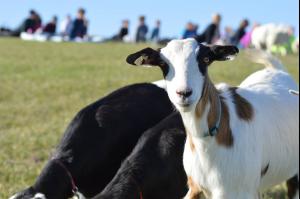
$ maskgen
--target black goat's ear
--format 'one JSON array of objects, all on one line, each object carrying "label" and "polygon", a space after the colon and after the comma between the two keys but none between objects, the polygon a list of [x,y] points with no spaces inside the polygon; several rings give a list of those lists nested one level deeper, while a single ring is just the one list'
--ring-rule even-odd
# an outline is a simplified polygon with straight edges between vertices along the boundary
[{"label": "black goat's ear", "polygon": [[224,46],[218,45],[209,46],[212,53],[211,55],[212,57],[210,58],[214,61],[220,61],[233,60],[238,53],[239,53],[239,49],[235,46],[230,45]]},{"label": "black goat's ear", "polygon": [[157,51],[151,48],[146,48],[142,50],[128,56],[126,60],[128,64],[139,66],[143,66],[141,65],[148,66],[159,66],[161,62],[160,53]]}]

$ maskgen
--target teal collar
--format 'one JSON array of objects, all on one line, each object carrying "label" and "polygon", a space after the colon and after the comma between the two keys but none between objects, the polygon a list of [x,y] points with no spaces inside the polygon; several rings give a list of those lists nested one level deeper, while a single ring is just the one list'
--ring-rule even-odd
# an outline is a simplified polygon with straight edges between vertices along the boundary
[{"label": "teal collar", "polygon": [[219,130],[221,121],[222,113],[222,107],[221,100],[218,94],[218,118],[216,124],[206,132],[205,132],[203,137],[210,137],[208,136],[212,137],[217,135]]}]

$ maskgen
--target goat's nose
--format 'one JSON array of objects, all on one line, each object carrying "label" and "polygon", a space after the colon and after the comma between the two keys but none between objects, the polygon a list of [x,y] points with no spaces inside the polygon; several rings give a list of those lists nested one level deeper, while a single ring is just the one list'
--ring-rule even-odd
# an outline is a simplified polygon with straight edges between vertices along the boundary
[{"label": "goat's nose", "polygon": [[185,97],[186,98],[192,95],[193,91],[192,93],[192,89],[188,89],[184,90],[178,90],[176,91],[177,95],[179,95],[181,97]]}]

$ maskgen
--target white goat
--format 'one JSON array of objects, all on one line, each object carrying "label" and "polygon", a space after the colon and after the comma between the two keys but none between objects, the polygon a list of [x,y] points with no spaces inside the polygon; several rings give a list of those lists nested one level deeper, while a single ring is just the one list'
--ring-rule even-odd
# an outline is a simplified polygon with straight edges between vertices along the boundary
[{"label": "white goat", "polygon": [[158,66],[163,70],[168,94],[172,102],[181,114],[187,131],[187,140],[184,155],[184,165],[189,181],[189,191],[185,199],[200,199],[203,192],[208,199],[259,199],[259,193],[292,177],[299,172],[299,99],[289,94],[288,89],[298,90],[297,85],[279,62],[267,54],[256,53],[254,57],[257,61],[265,64],[266,68],[251,75],[238,87],[233,88],[223,84],[216,88],[210,80],[207,71],[210,64],[214,61],[224,61],[238,53],[238,48],[231,46],[206,46],[198,43],[193,39],[171,41],[167,46],[159,51],[147,48],[129,56],[127,62],[134,65],[143,65]]},{"label": "white goat", "polygon": [[289,42],[290,36],[292,33],[292,27],[288,25],[282,24],[277,24],[269,23],[271,24],[266,24],[259,26],[254,29],[252,34],[251,37],[251,42],[254,47],[261,50],[264,49],[268,51],[269,52],[271,52],[273,46],[276,45],[281,45],[288,44]]}]

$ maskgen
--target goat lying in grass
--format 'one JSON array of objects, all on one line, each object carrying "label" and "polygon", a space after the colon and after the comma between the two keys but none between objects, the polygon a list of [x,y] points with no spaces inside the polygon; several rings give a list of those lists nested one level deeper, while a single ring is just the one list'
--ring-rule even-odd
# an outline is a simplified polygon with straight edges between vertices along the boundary
[{"label": "goat lying in grass", "polygon": [[128,158],[123,163],[113,180],[109,183],[102,193],[92,199],[182,199],[187,192],[187,188],[186,184],[187,180],[183,167],[182,158],[185,140],[186,138],[183,123],[179,113],[175,112],[152,128],[145,132]]},{"label": "goat lying in grass", "polygon": [[194,39],[171,41],[167,46],[159,51],[148,48],[128,56],[127,62],[133,65],[143,65],[158,66],[162,69],[166,82],[169,98],[181,114],[186,129],[187,137],[184,154],[184,167],[188,177],[189,191],[185,199],[200,199],[202,191],[208,199],[252,199],[259,198],[259,193],[266,189],[282,182],[297,174],[299,169],[299,99],[286,92],[290,89],[298,90],[297,85],[279,62],[269,55],[258,53],[255,58],[266,65],[266,69],[257,72],[248,77],[239,87],[230,87],[224,84],[215,87],[208,75],[208,66],[215,61],[224,61],[237,54],[239,50],[233,46],[208,46],[197,43]]},{"label": "goat lying in grass", "polygon": [[10,198],[13,199],[67,199],[74,195],[72,191],[76,192],[77,187],[81,195],[87,197],[92,197],[101,192],[112,179],[118,170],[123,160],[129,155],[144,131],[155,125],[163,119],[173,112],[173,108],[164,90],[152,84],[145,83],[128,86],[117,90],[114,92],[81,110],[75,117],[68,127],[54,155],[47,163],[34,185]]}]

